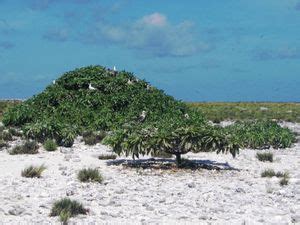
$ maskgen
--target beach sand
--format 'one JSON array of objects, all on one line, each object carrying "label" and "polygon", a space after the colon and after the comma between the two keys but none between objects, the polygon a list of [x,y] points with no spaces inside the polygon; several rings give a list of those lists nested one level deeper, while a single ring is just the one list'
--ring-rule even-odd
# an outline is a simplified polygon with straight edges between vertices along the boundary
[{"label": "beach sand", "polygon": [[[300,142],[296,143],[292,148],[280,150],[241,150],[239,155],[235,159],[229,154],[201,153],[184,155],[185,158],[201,160],[205,163],[223,168],[219,170],[209,170],[205,169],[193,170],[170,170],[127,168],[109,161],[98,160],[98,155],[111,152],[109,148],[100,144],[93,146],[85,146],[78,138],[72,148],[60,148],[55,152],[45,152],[41,146],[39,155],[9,155],[6,150],[0,151],[0,224],[60,224],[58,217],[49,217],[50,210],[53,202],[67,196],[80,202],[91,211],[86,215],[81,215],[70,219],[70,224],[214,224],[300,224]],[[78,182],[77,173],[81,168],[99,168],[104,177],[104,182],[100,184]],[[269,167],[276,171],[289,172],[290,177],[288,186],[279,186],[279,178],[261,178],[261,172]],[[40,179],[35,179],[21,177],[21,172],[26,166],[44,164],[47,168]],[[261,162],[255,157],[256,152],[273,152],[275,158],[274,162]],[[300,133],[300,124],[285,123],[281,124],[287,126]],[[115,162],[121,159],[133,159],[120,156]]]}]

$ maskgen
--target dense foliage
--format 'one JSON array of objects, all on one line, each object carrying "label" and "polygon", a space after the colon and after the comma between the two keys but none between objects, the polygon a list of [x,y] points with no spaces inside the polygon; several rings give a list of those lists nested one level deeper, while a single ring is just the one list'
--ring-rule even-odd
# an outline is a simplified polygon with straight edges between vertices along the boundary
[{"label": "dense foliage", "polygon": [[230,152],[234,157],[241,147],[249,147],[258,148],[271,146],[280,148],[290,146],[293,140],[289,131],[281,128],[274,123],[261,123],[247,124],[238,123],[228,128],[210,125],[198,109],[193,109],[145,82],[136,78],[133,74],[123,71],[119,72],[110,70],[100,66],[89,66],[66,73],[41,93],[12,108],[4,115],[3,122],[6,126],[18,127],[22,129],[25,136],[43,142],[48,139],[54,139],[58,145],[69,147],[72,146],[76,136],[82,135],[86,144],[95,144],[104,138],[103,142],[111,146],[115,153],[136,156],[147,154],[155,155],[163,152],[175,155],[180,165],[181,155],[191,151],[196,152],[203,151]]},{"label": "dense foliage", "polygon": [[[66,146],[71,146],[75,137],[84,131],[89,130],[95,131],[104,130],[108,131],[116,129],[126,123],[139,123],[139,117],[144,110],[147,114],[144,123],[160,120],[161,115],[167,114],[176,117],[182,117],[188,110],[184,104],[165,94],[162,91],[152,87],[144,81],[136,78],[130,73],[124,71],[115,73],[101,66],[91,66],[72,71],[65,74],[53,84],[47,87],[45,91],[40,94],[35,96],[11,109],[4,115],[3,122],[6,126],[13,126],[22,127],[25,133],[28,137],[38,139],[42,141],[48,138],[55,138],[58,144]],[[90,90],[90,85],[97,90]]]},{"label": "dense foliage", "polygon": [[270,102],[266,103],[262,102],[236,102],[232,103],[226,102],[196,102],[192,103],[188,103],[189,106],[200,109],[209,121],[210,120],[216,122],[227,120],[257,120],[264,119],[270,120],[274,119],[279,121],[300,122],[300,103],[275,103]]},{"label": "dense foliage", "polygon": [[234,134],[234,138],[236,143],[238,143],[241,148],[263,149],[267,149],[271,147],[276,148],[286,148],[291,146],[296,140],[295,136],[288,128],[283,128],[274,121],[250,121],[246,122],[238,122],[226,128],[227,134]]}]

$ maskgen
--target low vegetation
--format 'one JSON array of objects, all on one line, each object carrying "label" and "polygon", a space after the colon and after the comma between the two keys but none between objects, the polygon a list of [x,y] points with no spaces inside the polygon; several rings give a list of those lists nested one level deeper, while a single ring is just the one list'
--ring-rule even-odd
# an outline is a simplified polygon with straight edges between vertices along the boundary
[{"label": "low vegetation", "polygon": [[46,168],[43,164],[42,166],[37,166],[39,167],[34,166],[30,166],[24,169],[21,174],[23,177],[30,178],[40,178],[42,173]]},{"label": "low vegetation", "polygon": [[176,158],[177,165],[181,165],[181,155],[190,152],[203,152],[214,151],[218,153],[231,153],[234,157],[241,148],[255,148],[259,149],[272,147],[277,148],[287,148],[295,141],[294,135],[287,129],[282,128],[272,121],[240,122],[226,128],[211,125],[200,110],[196,107],[190,107],[168,95],[144,81],[137,78],[131,73],[123,71],[113,71],[101,66],[89,66],[65,73],[41,93],[8,110],[4,115],[3,122],[7,127],[16,127],[22,129],[25,137],[43,142],[48,139],[54,139],[58,145],[68,147],[72,146],[76,137],[82,134],[84,142],[88,145],[93,145],[103,140],[104,144],[110,145],[115,153],[129,155],[136,157],[140,155],[173,154]]},{"label": "low vegetation", "polygon": [[82,204],[74,200],[72,200],[68,198],[65,198],[55,202],[52,207],[51,211],[50,216],[59,216],[61,221],[65,224],[66,224],[70,217],[74,217],[80,214],[82,214],[86,215],[88,212],[88,210],[84,208]]},{"label": "low vegetation", "polygon": [[83,140],[86,145],[96,145],[96,144],[101,142],[105,137],[106,135],[104,131],[97,132],[89,131],[85,131],[87,132],[83,132],[82,137],[83,135]]},{"label": "low vegetation", "polygon": [[53,151],[57,150],[57,145],[55,141],[56,140],[48,139],[44,142],[44,145],[43,145],[46,151]]},{"label": "low vegetation", "polygon": [[275,176],[279,178],[288,178],[289,176],[289,175],[286,171],[285,173],[281,172],[276,172],[272,169],[267,169],[265,170],[261,173],[261,177],[268,177],[270,178]]},{"label": "low vegetation", "polygon": [[5,141],[12,141],[13,139],[13,137],[11,133],[7,130],[3,130],[0,134],[0,139],[1,139]]},{"label": "low vegetation", "polygon": [[78,179],[82,182],[96,182],[101,183],[103,180],[103,178],[99,171],[96,169],[89,168],[87,169],[83,169],[79,171],[78,175]]},{"label": "low vegetation", "polygon": [[113,154],[102,154],[98,156],[98,159],[101,160],[115,160],[117,157],[117,155]]},{"label": "low vegetation", "polygon": [[4,148],[8,148],[9,146],[9,144],[3,140],[0,139],[0,150]]},{"label": "low vegetation", "polygon": [[273,162],[273,153],[269,152],[264,152],[266,153],[257,153],[256,156],[258,160],[264,162],[268,161],[269,162]]},{"label": "low vegetation", "polygon": [[288,185],[289,181],[289,178],[285,176],[286,177],[284,177],[280,180],[279,184],[282,186]]},{"label": "low vegetation", "polygon": [[274,121],[266,120],[261,121],[254,121],[238,122],[234,124],[227,127],[226,128],[228,135],[232,134],[236,143],[242,148],[263,149],[267,149],[271,147],[276,149],[281,148],[286,148],[291,147],[294,142],[296,141],[296,137],[294,133],[287,128],[283,128]]},{"label": "low vegetation", "polygon": [[226,120],[270,120],[274,119],[279,121],[300,122],[300,103],[270,103],[245,102],[237,102],[233,103],[217,102],[211,102],[213,103],[206,102],[200,103],[194,102],[196,103],[188,103],[189,107],[200,109],[209,121],[218,122]]},{"label": "low vegetation", "polygon": [[20,104],[21,101],[17,100],[0,100],[0,122],[2,119],[3,113],[6,112],[9,108],[17,105]]},{"label": "low vegetation", "polygon": [[9,152],[11,155],[24,154],[37,154],[38,152],[39,146],[37,142],[35,141],[27,141],[22,145],[20,145],[15,147]]}]

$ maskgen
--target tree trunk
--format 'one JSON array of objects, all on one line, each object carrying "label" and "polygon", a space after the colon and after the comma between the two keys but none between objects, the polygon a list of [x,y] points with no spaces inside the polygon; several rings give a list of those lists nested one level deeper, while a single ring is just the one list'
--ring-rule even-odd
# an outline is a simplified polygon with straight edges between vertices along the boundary
[{"label": "tree trunk", "polygon": [[176,155],[176,163],[177,167],[180,167],[181,163],[182,163],[181,158],[181,154],[179,153],[174,154]]}]

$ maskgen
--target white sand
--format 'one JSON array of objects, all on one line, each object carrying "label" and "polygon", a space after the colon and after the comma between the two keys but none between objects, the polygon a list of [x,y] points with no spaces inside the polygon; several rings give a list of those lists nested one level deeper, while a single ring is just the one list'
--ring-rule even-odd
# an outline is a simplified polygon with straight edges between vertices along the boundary
[{"label": "white sand", "polygon": [[[91,210],[89,215],[79,216],[70,220],[71,224],[161,224],[191,224],[287,224],[300,223],[300,146],[299,142],[292,149],[278,150],[269,150],[275,154],[275,163],[260,162],[255,158],[256,150],[242,150],[235,160],[229,155],[211,153],[189,154],[185,158],[208,160],[214,165],[226,163],[241,171],[231,170],[225,170],[217,171],[213,170],[181,171],[177,172],[146,169],[125,169],[120,165],[107,165],[107,161],[99,161],[96,156],[110,150],[102,145],[88,147],[77,141],[71,149],[62,148],[56,152],[46,152],[41,149],[38,155],[9,155],[6,150],[0,151],[0,224],[59,224],[58,217],[49,217],[52,202],[68,195],[72,199],[78,200]],[[76,177],[78,170],[86,167],[96,167],[100,169],[105,179],[103,184],[91,184],[80,183]],[[281,187],[278,178],[261,178],[260,173],[267,168],[272,168],[277,171],[288,171],[291,177],[289,185]],[[37,165],[44,164],[47,168],[41,179],[30,179],[21,177],[21,171],[30,164]],[[300,131],[300,124],[286,124],[296,130]]]}]

